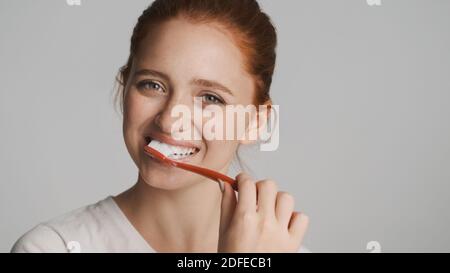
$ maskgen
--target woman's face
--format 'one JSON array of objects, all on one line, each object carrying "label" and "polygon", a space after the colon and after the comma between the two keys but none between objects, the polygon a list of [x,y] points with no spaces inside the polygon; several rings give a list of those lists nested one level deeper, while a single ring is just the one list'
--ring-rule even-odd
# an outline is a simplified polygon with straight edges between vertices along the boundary
[{"label": "woman's face", "polygon": [[[251,105],[255,99],[254,78],[244,68],[244,57],[233,41],[231,36],[217,26],[205,24],[194,24],[182,19],[173,19],[162,24],[152,30],[142,41],[133,62],[125,89],[123,130],[126,146],[140,173],[140,177],[149,185],[164,189],[176,189],[201,182],[200,176],[192,173],[162,164],[147,154],[143,148],[151,139],[181,147],[195,148],[195,153],[182,160],[189,163],[225,172],[234,156],[239,144],[239,140],[209,140],[202,135],[194,140],[175,141],[171,133],[177,118],[171,115],[172,109],[178,105],[186,106],[194,113],[194,97],[202,101],[202,110],[209,105],[216,105],[224,110],[226,105]],[[203,117],[199,120],[192,117],[190,129],[197,133],[201,132],[207,118]]]}]

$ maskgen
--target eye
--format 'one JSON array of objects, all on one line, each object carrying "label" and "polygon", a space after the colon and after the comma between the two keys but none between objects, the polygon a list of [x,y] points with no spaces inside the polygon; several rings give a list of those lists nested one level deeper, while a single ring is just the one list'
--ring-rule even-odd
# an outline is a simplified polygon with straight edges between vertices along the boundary
[{"label": "eye", "polygon": [[209,94],[206,94],[202,95],[202,100],[204,103],[211,104],[225,104],[224,100],[218,96],[217,95]]},{"label": "eye", "polygon": [[145,80],[138,82],[137,85],[136,85],[138,89],[142,91],[147,90],[155,90],[159,92],[163,92],[164,93],[165,91],[162,85],[157,82],[150,80]]}]

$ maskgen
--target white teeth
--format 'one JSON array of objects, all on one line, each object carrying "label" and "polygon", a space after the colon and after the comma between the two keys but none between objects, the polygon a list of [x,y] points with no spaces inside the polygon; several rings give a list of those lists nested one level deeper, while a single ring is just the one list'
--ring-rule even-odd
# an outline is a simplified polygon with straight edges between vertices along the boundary
[{"label": "white teeth", "polygon": [[195,148],[190,148],[178,146],[171,145],[156,140],[152,140],[148,145],[150,147],[158,151],[164,155],[165,156],[174,159],[180,159],[191,155],[195,153]]}]

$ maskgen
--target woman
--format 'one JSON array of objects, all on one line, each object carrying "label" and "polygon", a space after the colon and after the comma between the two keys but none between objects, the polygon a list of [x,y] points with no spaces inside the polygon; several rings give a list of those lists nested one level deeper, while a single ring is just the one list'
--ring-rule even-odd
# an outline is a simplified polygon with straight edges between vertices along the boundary
[{"label": "woman", "polygon": [[[203,137],[192,141],[175,140],[171,133],[175,120],[172,114],[173,108],[183,104],[193,110],[195,98],[202,100],[202,106],[214,105],[223,109],[228,105],[271,105],[269,91],[275,63],[276,32],[267,15],[263,13],[255,0],[156,0],[141,15],[134,29],[131,41],[130,55],[126,64],[121,70],[119,79],[121,104],[123,112],[123,132],[126,146],[138,169],[137,184],[115,197],[110,197],[37,226],[20,238],[13,248],[12,252],[56,252],[71,251],[94,252],[292,252],[298,251],[307,228],[308,218],[305,214],[294,211],[294,200],[290,194],[278,191],[276,183],[270,180],[256,181],[243,172],[236,177],[238,192],[237,196],[229,184],[223,183],[219,189],[216,183],[196,174],[165,165],[148,155],[143,148],[152,141],[166,144],[173,148],[188,147],[193,153],[182,160],[226,174],[239,146],[249,143],[244,140],[209,140]],[[196,121],[192,120],[194,130],[201,129]]]}]

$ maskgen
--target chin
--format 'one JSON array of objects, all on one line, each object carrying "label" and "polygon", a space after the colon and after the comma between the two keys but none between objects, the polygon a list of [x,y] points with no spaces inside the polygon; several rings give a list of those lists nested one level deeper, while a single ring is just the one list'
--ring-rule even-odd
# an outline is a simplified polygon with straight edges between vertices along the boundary
[{"label": "chin", "polygon": [[142,180],[149,186],[163,190],[176,190],[184,188],[200,183],[198,179],[195,175],[187,172],[183,170],[177,169],[173,167],[157,168],[152,168],[152,166],[145,166],[144,168],[140,168],[140,172],[139,174]]}]

